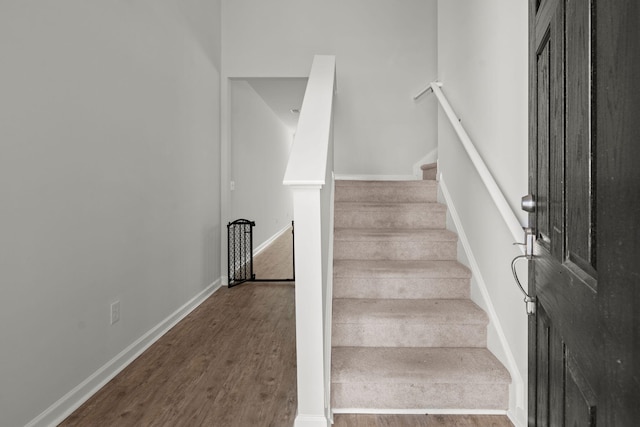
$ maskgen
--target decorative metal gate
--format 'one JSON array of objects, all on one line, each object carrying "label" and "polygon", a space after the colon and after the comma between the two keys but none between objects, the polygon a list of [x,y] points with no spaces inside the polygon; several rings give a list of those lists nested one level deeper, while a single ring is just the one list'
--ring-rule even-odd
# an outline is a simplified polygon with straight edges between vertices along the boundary
[{"label": "decorative metal gate", "polygon": [[[253,269],[253,227],[256,225],[254,221],[243,219],[239,219],[227,224],[228,233],[228,286],[232,287],[248,281],[259,282],[276,282],[295,281],[295,248],[293,244],[292,256],[293,272],[293,278],[277,279],[257,279]],[[294,241],[294,223],[292,220],[292,241]]]},{"label": "decorative metal gate", "polygon": [[244,219],[238,219],[228,224],[228,286],[231,287],[256,278],[253,272],[253,242],[252,233],[255,222]]}]

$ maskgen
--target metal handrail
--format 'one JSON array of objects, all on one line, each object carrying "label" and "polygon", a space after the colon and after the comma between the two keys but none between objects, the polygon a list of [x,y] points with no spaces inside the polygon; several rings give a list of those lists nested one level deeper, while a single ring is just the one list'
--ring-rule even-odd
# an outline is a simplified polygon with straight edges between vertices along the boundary
[{"label": "metal handrail", "polygon": [[[522,241],[523,236],[523,229],[525,228],[520,222],[508,203],[493,177],[452,108],[441,89],[443,83],[435,81],[430,83],[430,88],[436,96],[453,127],[470,159],[479,174],[482,181],[489,193],[516,242]],[[525,253],[524,247],[520,246],[520,250]]]},{"label": "metal handrail", "polygon": [[431,86],[432,85],[429,85],[413,97],[414,100],[416,100],[420,98],[421,96],[430,91],[434,91],[433,90]]}]

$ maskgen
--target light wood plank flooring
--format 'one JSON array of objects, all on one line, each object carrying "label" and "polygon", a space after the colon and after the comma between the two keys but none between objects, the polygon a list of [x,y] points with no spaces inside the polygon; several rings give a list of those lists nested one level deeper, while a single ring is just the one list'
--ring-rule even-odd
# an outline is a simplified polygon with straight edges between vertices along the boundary
[{"label": "light wood plank flooring", "polygon": [[[290,282],[277,283],[248,283],[229,289],[223,287],[164,336],[63,422],[61,426],[97,426],[102,427],[153,426],[292,427],[296,411],[296,386],[294,288]],[[511,427],[507,417],[398,415],[335,415],[335,427],[414,427],[456,426],[461,427]],[[255,272],[259,278],[291,278],[291,233],[286,233],[255,259]]]},{"label": "light wood plank flooring", "polygon": [[[164,336],[63,422],[62,426],[274,426],[292,426],[296,410],[295,327],[293,283],[273,283],[246,283],[230,289],[223,287]],[[261,277],[291,278],[291,233],[286,233],[254,260],[255,271]]]}]

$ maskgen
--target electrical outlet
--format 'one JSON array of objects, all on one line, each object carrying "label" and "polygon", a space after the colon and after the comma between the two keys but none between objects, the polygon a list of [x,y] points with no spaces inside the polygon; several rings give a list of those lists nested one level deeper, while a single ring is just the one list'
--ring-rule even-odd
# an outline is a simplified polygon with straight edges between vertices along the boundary
[{"label": "electrical outlet", "polygon": [[235,181],[230,181],[230,191],[234,191],[235,189]]},{"label": "electrical outlet", "polygon": [[110,307],[110,324],[112,325],[114,324],[120,320],[120,301],[118,300],[113,302]]}]

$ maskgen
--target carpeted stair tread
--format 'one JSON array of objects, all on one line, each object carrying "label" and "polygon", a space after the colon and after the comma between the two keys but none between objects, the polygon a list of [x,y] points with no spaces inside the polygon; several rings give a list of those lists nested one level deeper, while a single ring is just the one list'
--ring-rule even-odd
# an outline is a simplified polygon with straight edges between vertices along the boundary
[{"label": "carpeted stair tread", "polygon": [[486,348],[383,348],[339,347],[332,350],[332,407],[336,410],[358,410],[445,409],[468,410],[507,409],[510,377],[507,371]]},{"label": "carpeted stair tread", "polygon": [[414,298],[421,299],[454,299],[469,298],[470,292],[469,281],[471,274],[469,270],[457,261],[423,260],[412,261],[366,260],[346,260],[334,259],[334,270],[333,293],[334,298],[371,298],[404,299]]},{"label": "carpeted stair tread", "polygon": [[487,348],[391,348],[336,347],[332,351],[332,383],[433,383],[477,383],[502,384],[511,382],[510,374]]},{"label": "carpeted stair tread", "polygon": [[446,222],[446,206],[438,203],[425,202],[397,203],[367,202],[336,202],[334,206],[334,227],[339,228],[395,228],[404,229],[427,228],[445,228]]},{"label": "carpeted stair tread", "polygon": [[401,278],[405,279],[416,278],[470,278],[471,274],[470,270],[460,263],[454,260],[407,260],[403,261],[397,260],[384,261],[378,260],[334,260],[334,277],[370,277]]},{"label": "carpeted stair tread", "polygon": [[361,229],[341,228],[335,230],[334,239],[334,259],[411,260],[429,259],[440,260],[451,260],[457,257],[457,235],[446,229],[387,229],[383,228],[377,229],[365,228]]},{"label": "carpeted stair tread", "polygon": [[335,183],[336,188],[348,187],[352,186],[361,187],[371,186],[376,187],[388,187],[397,189],[410,188],[416,189],[414,188],[430,187],[436,185],[433,183],[426,183],[422,180],[415,179],[413,180],[336,180]]},{"label": "carpeted stair tread", "polygon": [[481,347],[486,346],[486,327],[489,320],[483,311],[468,299],[447,300],[441,299],[333,299],[333,308],[332,345],[336,347],[343,346],[384,347]]},{"label": "carpeted stair tread", "polygon": [[488,318],[486,313],[470,300],[459,299],[335,299],[333,303],[333,323],[361,323],[385,324],[399,322],[406,324],[440,324],[455,323],[488,325]]},{"label": "carpeted stair tread", "polygon": [[446,229],[399,229],[367,228],[357,229],[349,228],[339,228],[334,230],[334,241],[370,241],[374,240],[401,241],[427,241],[434,242],[441,241],[456,242],[458,238],[456,234]]},{"label": "carpeted stair tread", "polygon": [[437,163],[429,163],[431,164],[427,164],[421,165],[422,174],[423,180],[431,180],[426,182],[430,182],[436,182],[435,181],[437,177]]},{"label": "carpeted stair tread", "polygon": [[361,210],[376,211],[380,209],[391,211],[396,211],[406,209],[426,209],[441,212],[439,211],[446,212],[446,206],[442,204],[433,202],[400,202],[392,203],[381,201],[343,201],[335,203],[335,209],[340,210]]},{"label": "carpeted stair tread", "polygon": [[368,181],[338,180],[335,184],[336,188],[335,193],[335,202],[345,201],[376,202],[436,202],[437,198],[437,184],[433,181]]}]

